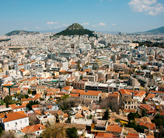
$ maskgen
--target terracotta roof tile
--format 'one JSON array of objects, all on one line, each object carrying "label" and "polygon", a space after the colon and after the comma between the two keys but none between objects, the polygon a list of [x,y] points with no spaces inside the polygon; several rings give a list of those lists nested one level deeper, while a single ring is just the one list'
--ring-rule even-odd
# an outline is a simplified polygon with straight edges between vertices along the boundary
[{"label": "terracotta roof tile", "polygon": [[35,125],[29,126],[23,128],[22,131],[24,133],[30,133],[41,130],[45,129],[45,126],[40,124]]},{"label": "terracotta roof tile", "polygon": [[23,112],[25,111],[18,111],[20,112],[15,112],[7,114],[6,113],[7,117],[8,118],[1,119],[4,121],[2,122],[7,122],[19,119],[24,118],[28,117],[26,116],[28,115]]}]

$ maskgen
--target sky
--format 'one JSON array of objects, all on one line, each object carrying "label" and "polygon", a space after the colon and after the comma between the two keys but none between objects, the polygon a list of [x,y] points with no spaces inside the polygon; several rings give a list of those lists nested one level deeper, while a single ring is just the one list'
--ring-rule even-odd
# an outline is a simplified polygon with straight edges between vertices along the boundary
[{"label": "sky", "polygon": [[11,31],[16,30],[38,31],[43,30],[51,30],[56,29],[65,28],[75,22],[80,24],[86,28],[95,31],[118,31],[127,33],[140,32],[145,31],[163,26],[164,26],[164,0],[0,0],[0,36]]}]

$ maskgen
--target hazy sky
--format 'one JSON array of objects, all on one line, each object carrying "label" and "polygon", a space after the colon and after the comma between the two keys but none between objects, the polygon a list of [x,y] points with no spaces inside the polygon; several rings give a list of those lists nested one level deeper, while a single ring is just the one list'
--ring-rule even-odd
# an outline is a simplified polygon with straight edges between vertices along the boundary
[{"label": "hazy sky", "polygon": [[27,30],[31,31],[46,30],[56,29],[66,27],[71,24],[76,22],[84,26],[85,28],[98,31],[110,31],[133,32],[138,32],[156,28],[159,27],[164,26],[164,0],[0,0],[0,35],[1,35],[13,30]]}]

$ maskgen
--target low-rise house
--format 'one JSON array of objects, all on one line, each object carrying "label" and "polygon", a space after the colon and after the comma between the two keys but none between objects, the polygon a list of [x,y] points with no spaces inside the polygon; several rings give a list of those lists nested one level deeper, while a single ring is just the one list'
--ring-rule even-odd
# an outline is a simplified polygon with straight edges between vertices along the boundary
[{"label": "low-rise house", "polygon": [[121,127],[117,124],[111,124],[107,126],[106,131],[106,132],[111,133],[115,136],[119,136],[120,135],[122,131],[122,127]]},{"label": "low-rise house", "polygon": [[18,94],[22,93],[21,92],[21,88],[10,88],[10,91],[11,95]]},{"label": "low-rise house", "polygon": [[4,130],[8,131],[6,130],[20,130],[29,125],[29,117],[27,116],[28,115],[23,112],[25,111],[20,111],[18,112],[10,113],[6,114],[2,119],[1,117],[1,125],[4,129]]},{"label": "low-rise house", "polygon": [[135,118],[135,122],[140,126],[144,126],[148,128],[150,130],[154,132],[156,130],[156,126],[155,123],[152,123],[150,118],[148,117],[144,117],[140,118]]},{"label": "low-rise house", "polygon": [[139,107],[139,113],[142,114],[143,110],[146,110],[147,112],[147,114],[151,115],[156,113],[156,111],[154,107],[148,104],[141,104]]},{"label": "low-rise house", "polygon": [[16,104],[12,104],[8,106],[11,107],[13,111],[13,112],[24,111],[26,110],[26,106],[25,105],[17,106]]},{"label": "low-rise house", "polygon": [[20,68],[20,73],[22,76],[26,76],[25,75],[29,74],[29,70],[21,69]]},{"label": "low-rise house", "polygon": [[37,86],[36,91],[37,94],[40,93],[43,95],[47,87],[45,86]]},{"label": "low-rise house", "polygon": [[53,115],[49,113],[44,114],[46,115],[41,115],[37,116],[38,119],[40,124],[45,125],[46,125],[47,122],[51,123],[49,124],[54,124],[56,121],[56,117]]},{"label": "low-rise house", "polygon": [[32,91],[36,91],[36,89],[38,85],[36,84],[31,84],[31,86],[30,86]]},{"label": "low-rise house", "polygon": [[137,110],[138,108],[138,104],[136,100],[134,99],[128,99],[124,101],[124,109],[132,109]]},{"label": "low-rise house", "polygon": [[99,91],[95,91],[89,90],[86,92],[80,92],[80,99],[88,100],[99,101],[101,100],[101,93],[103,92]]},{"label": "low-rise house", "polygon": [[37,125],[28,126],[24,127],[21,131],[22,132],[26,134],[27,134],[31,133],[36,135],[36,136],[40,135],[43,131],[44,129],[45,131],[45,126],[40,124],[35,124]]},{"label": "low-rise house", "polygon": [[141,103],[145,97],[146,95],[146,91],[138,91],[138,93],[134,94],[133,99],[134,99]]},{"label": "low-rise house", "polygon": [[155,94],[157,96],[162,96],[160,97],[164,96],[164,92],[162,91],[157,91],[151,90],[150,92],[151,94]]},{"label": "low-rise house", "polygon": [[106,120],[99,120],[95,121],[95,123],[91,124],[91,132],[95,132],[93,133],[98,132],[105,132],[108,124],[108,121]]}]

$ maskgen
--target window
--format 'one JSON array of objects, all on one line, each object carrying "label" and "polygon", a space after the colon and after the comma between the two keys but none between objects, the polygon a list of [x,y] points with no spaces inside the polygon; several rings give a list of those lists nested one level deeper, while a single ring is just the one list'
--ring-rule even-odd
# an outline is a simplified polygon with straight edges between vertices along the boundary
[{"label": "window", "polygon": [[91,97],[92,99],[92,96]]},{"label": "window", "polygon": [[27,119],[25,119],[25,122],[27,122]]},{"label": "window", "polygon": [[22,120],[20,120],[20,124],[22,124]]},{"label": "window", "polygon": [[15,122],[15,125],[17,125],[17,122]]},{"label": "window", "polygon": [[9,124],[7,124],[7,127],[9,127]]},{"label": "window", "polygon": [[86,97],[87,99],[87,96]]}]

